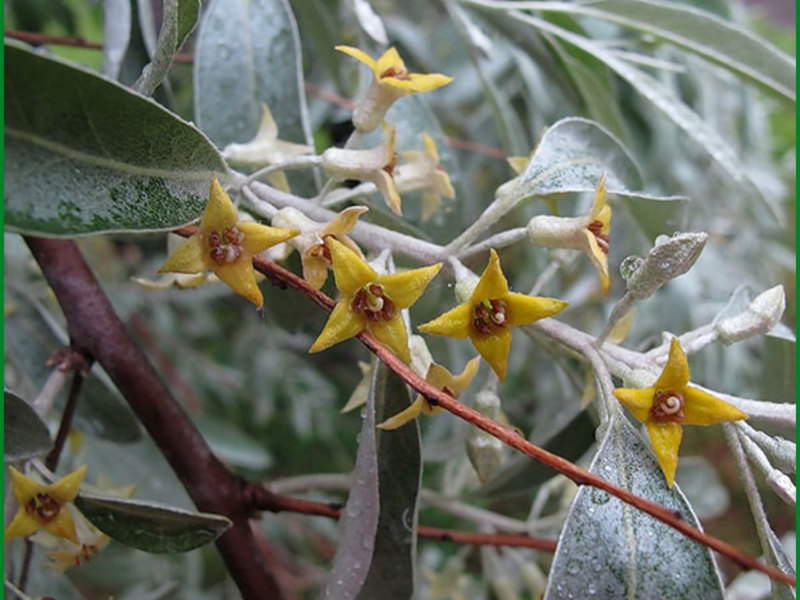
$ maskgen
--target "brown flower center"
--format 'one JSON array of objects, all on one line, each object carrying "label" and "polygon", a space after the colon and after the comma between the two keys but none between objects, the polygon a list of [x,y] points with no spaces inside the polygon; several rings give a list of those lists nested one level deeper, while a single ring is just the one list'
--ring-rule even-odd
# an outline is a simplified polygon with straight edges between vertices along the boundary
[{"label": "brown flower center", "polygon": [[683,408],[685,403],[682,394],[676,390],[658,390],[655,394],[652,406],[650,412],[652,419],[657,422],[682,422],[684,418]]},{"label": "brown flower center", "polygon": [[229,227],[224,229],[221,234],[217,230],[212,230],[208,235],[207,239],[210,250],[209,255],[212,260],[219,264],[229,264],[234,262],[241,256],[242,252],[241,243],[245,236],[235,227]]},{"label": "brown flower center", "polygon": [[595,220],[587,226],[587,229],[594,235],[601,250],[604,254],[608,254],[609,250],[609,237],[601,233],[604,224],[600,220]]},{"label": "brown flower center", "polygon": [[491,333],[496,329],[507,326],[507,307],[500,299],[489,299],[476,303],[473,307],[473,318],[472,322],[475,329],[479,332],[485,334]]},{"label": "brown flower center", "polygon": [[391,66],[381,73],[380,78],[392,78],[402,80],[410,80],[409,72],[405,65],[402,64],[398,66]]},{"label": "brown flower center", "polygon": [[323,258],[329,266],[332,264],[332,257],[330,249],[327,243],[328,237],[332,237],[331,235],[327,235],[323,237],[321,242],[312,246],[309,252],[310,256],[317,258]]},{"label": "brown flower center", "polygon": [[26,503],[25,508],[27,513],[35,515],[41,522],[48,523],[54,519],[59,513],[61,509],[60,503],[49,495],[43,492],[39,492]]},{"label": "brown flower center", "polygon": [[388,163],[383,167],[383,170],[388,173],[392,177],[394,177],[394,172],[398,162],[398,153],[393,153],[392,157]]},{"label": "brown flower center", "polygon": [[390,298],[384,294],[383,286],[374,282],[366,285],[358,290],[351,301],[351,308],[354,312],[366,316],[368,320],[375,321],[382,320],[387,321],[393,318],[397,312],[394,304]]}]

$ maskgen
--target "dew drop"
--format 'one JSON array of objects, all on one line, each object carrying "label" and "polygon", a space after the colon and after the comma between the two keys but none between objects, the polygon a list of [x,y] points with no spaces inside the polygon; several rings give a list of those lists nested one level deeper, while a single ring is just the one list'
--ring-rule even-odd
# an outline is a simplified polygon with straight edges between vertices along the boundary
[{"label": "dew drop", "polygon": [[587,590],[588,595],[593,596],[598,592],[594,583],[590,583]]},{"label": "dew drop", "polygon": [[593,503],[600,505],[607,503],[610,499],[610,495],[606,492],[600,489],[594,488],[591,494],[591,499]]}]

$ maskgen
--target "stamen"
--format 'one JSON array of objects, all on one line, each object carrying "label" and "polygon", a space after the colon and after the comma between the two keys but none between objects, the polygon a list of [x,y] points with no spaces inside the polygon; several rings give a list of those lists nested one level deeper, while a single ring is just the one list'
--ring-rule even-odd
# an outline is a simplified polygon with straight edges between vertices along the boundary
[{"label": "stamen", "polygon": [[211,231],[208,235],[208,244],[211,249],[209,253],[210,258],[215,262],[221,264],[229,264],[235,262],[242,254],[241,243],[245,236],[235,227],[229,227],[224,229],[221,236],[218,231]]},{"label": "stamen", "polygon": [[650,412],[653,419],[658,422],[681,422],[684,418],[683,408],[684,406],[684,400],[682,394],[676,390],[660,390],[655,393],[652,407]]},{"label": "stamen", "polygon": [[505,305],[499,299],[489,299],[477,303],[473,308],[473,325],[479,333],[488,334],[492,332],[494,328],[506,326],[507,318],[507,310]]},{"label": "stamen", "polygon": [[52,520],[59,514],[61,507],[58,501],[47,494],[41,492],[29,500],[25,507],[27,513],[37,515],[42,521],[46,523]]}]

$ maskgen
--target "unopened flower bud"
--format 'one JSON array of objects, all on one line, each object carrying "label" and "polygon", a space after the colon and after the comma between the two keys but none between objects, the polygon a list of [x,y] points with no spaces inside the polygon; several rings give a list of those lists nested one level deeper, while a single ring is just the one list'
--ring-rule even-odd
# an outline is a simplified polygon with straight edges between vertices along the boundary
[{"label": "unopened flower bud", "polygon": [[763,292],[753,299],[744,311],[736,315],[721,320],[715,323],[714,327],[718,334],[721,341],[727,345],[755,335],[764,334],[774,327],[781,317],[785,309],[785,293],[781,284]]},{"label": "unopened flower bud", "polygon": [[639,300],[647,298],[670,280],[688,272],[699,256],[708,238],[708,234],[704,232],[694,233],[677,233],[670,237],[661,236],[638,268],[633,271],[627,281],[627,289],[633,298]]}]

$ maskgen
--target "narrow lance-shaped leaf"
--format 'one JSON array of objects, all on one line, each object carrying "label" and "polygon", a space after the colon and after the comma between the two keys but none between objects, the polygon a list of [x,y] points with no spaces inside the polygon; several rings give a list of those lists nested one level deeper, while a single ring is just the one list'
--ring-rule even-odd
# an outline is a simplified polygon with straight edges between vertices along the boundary
[{"label": "narrow lance-shaped leaf", "polygon": [[[722,585],[709,549],[689,539],[665,524],[596,488],[583,485],[576,495],[560,537],[544,600],[560,600],[564,598],[679,598],[683,600],[714,600],[723,598]],[[666,485],[663,474],[643,439],[620,413],[615,412],[589,470],[608,481],[680,514],[688,523],[699,527],[699,522],[677,484],[670,489]]]},{"label": "narrow lance-shaped leaf", "polygon": [[736,73],[771,89],[792,100],[796,97],[796,65],[794,60],[773,45],[744,28],[694,6],[670,2],[656,2],[649,0],[596,0],[592,2],[567,4],[553,3],[554,9],[603,19],[656,36],[712,61]]},{"label": "narrow lance-shaped leaf", "polygon": [[68,62],[43,55],[17,43],[5,41],[5,223],[8,228],[26,233],[53,236],[67,236],[114,231],[166,230],[185,224],[200,216],[206,202],[208,183],[213,173],[227,170],[215,148],[201,132],[158,104],[110,80]]},{"label": "narrow lance-shaped leaf", "polygon": [[255,136],[262,118],[262,105],[267,104],[279,128],[280,140],[311,144],[302,79],[302,65],[299,36],[293,14],[286,0],[253,0],[247,3],[236,0],[213,0],[203,15],[196,45],[194,62],[195,118],[201,129],[221,148],[231,143],[246,143]]},{"label": "narrow lance-shaped leaf", "polygon": [[232,523],[227,517],[212,514],[190,511],[160,504],[134,500],[104,497],[82,494],[75,499],[75,504],[88,519],[99,529],[111,538],[131,547],[151,553],[170,553],[185,552],[212,542],[229,528]]},{"label": "narrow lance-shaped leaf", "polygon": [[360,599],[409,600],[414,592],[414,572],[416,549],[417,498],[420,483],[421,463],[418,424],[413,421],[396,430],[386,431],[376,429],[375,424],[408,407],[410,398],[405,384],[382,363],[376,361],[359,441],[358,455],[353,475],[354,481],[340,524],[340,543],[323,597],[336,600]]},{"label": "narrow lance-shaped leaf", "polygon": [[48,429],[33,409],[27,402],[11,391],[5,390],[4,395],[4,455],[5,463],[44,455],[49,451],[52,445]]},{"label": "narrow lance-shaped leaf", "polygon": [[596,41],[577,35],[542,20],[515,11],[512,16],[539,29],[552,32],[563,40],[592,54],[603,62],[631,85],[654,106],[677,125],[702,148],[706,151],[734,182],[740,186],[748,195],[764,204],[776,220],[780,220],[781,209],[773,204],[765,197],[747,174],[735,153],[716,131],[693,110],[654,78],[643,71],[618,58]]}]

